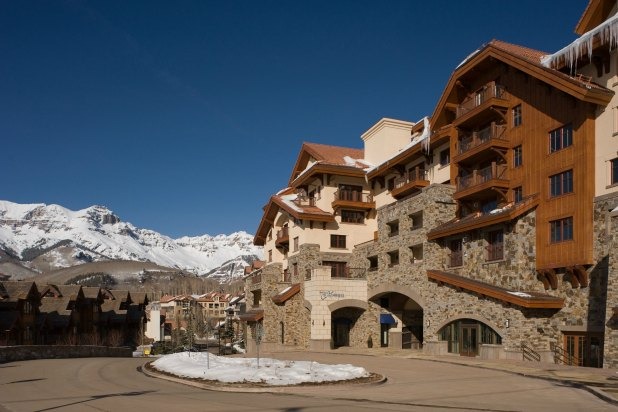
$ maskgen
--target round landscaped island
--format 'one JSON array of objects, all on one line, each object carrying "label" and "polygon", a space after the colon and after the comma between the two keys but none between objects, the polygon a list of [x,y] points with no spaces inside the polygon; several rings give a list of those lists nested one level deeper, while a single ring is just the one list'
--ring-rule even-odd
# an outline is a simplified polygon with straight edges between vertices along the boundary
[{"label": "round landscaped island", "polygon": [[317,385],[341,383],[366,383],[383,381],[383,377],[367,371],[363,368],[347,364],[330,365],[309,361],[300,361],[280,360],[269,358],[252,358],[218,356],[204,352],[183,352],[163,356],[145,366],[148,371],[212,385],[234,387],[276,387],[302,385]]}]

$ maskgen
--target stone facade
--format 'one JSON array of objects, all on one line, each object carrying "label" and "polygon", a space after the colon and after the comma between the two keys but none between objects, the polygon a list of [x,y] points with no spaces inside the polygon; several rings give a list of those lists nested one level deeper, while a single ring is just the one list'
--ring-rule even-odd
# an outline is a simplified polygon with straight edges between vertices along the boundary
[{"label": "stone facade", "polygon": [[605,287],[599,291],[600,293],[595,297],[601,301],[605,310],[604,317],[604,367],[618,368],[618,317],[614,312],[614,308],[618,306],[618,212],[611,212],[618,207],[618,193],[613,193],[595,198],[594,217],[594,245],[595,259],[598,263],[594,269],[594,273],[604,280]]}]

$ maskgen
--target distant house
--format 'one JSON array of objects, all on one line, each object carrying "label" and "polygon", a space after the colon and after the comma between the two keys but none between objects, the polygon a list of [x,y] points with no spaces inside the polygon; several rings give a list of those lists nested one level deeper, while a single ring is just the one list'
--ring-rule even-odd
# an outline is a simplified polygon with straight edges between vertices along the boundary
[{"label": "distant house", "polygon": [[40,296],[35,282],[18,282],[4,281],[0,283],[0,345],[29,345],[34,344],[37,331],[37,316],[40,304]]}]

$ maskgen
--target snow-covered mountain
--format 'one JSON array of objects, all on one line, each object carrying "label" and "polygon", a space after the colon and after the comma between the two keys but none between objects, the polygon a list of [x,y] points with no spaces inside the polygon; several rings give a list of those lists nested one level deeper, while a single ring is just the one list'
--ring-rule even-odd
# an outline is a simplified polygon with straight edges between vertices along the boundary
[{"label": "snow-covered mountain", "polygon": [[[243,267],[262,255],[261,248],[252,245],[252,236],[244,232],[238,232],[227,235],[171,238],[149,229],[137,228],[130,223],[121,221],[112,211],[102,206],[92,206],[82,210],[73,211],[58,205],[32,204],[19,204],[0,200],[0,249],[29,267],[38,270],[49,270],[89,262],[113,260],[149,261],[165,267],[176,268],[202,275],[216,276],[221,281],[243,276]],[[229,262],[235,262],[231,271]],[[225,268],[218,269],[225,263]]]}]

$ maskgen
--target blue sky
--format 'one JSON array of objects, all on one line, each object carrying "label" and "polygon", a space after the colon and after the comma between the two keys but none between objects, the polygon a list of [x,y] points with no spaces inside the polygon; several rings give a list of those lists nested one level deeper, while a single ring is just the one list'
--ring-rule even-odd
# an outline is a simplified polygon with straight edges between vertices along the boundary
[{"label": "blue sky", "polygon": [[230,233],[241,229],[254,234],[269,196],[286,185],[302,141],[361,147],[360,135],[383,116],[415,121],[432,111],[454,67],[475,49],[494,38],[550,52],[560,49],[575,38],[573,31],[587,0],[456,1],[64,1],[0,1],[0,199],[21,203],[56,203],[75,210],[99,203],[115,211],[123,220],[173,236]]}]

